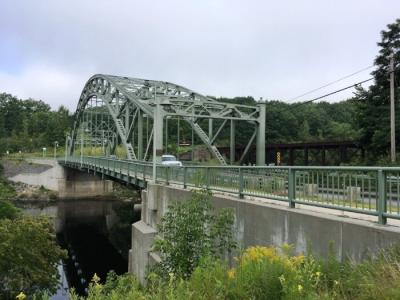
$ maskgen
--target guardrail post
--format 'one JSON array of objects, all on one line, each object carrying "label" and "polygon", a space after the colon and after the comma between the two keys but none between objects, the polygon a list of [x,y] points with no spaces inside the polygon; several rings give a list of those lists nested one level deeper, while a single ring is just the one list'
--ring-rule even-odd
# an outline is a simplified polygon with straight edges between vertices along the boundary
[{"label": "guardrail post", "polygon": [[210,169],[208,166],[206,169],[206,175],[205,173],[206,177],[206,189],[209,190],[210,186]]},{"label": "guardrail post", "polygon": [[243,199],[244,197],[243,191],[244,189],[244,184],[243,173],[242,168],[239,168],[239,198]]},{"label": "guardrail post", "polygon": [[168,166],[167,165],[166,174],[166,184],[169,185],[169,177],[170,173],[169,175],[170,171],[170,167]]},{"label": "guardrail post", "polygon": [[291,168],[289,168],[288,171],[288,193],[289,207],[291,208],[295,208],[295,170],[294,170]]},{"label": "guardrail post", "polygon": [[135,175],[135,180],[137,184],[137,173],[138,165],[136,164],[134,165]]},{"label": "guardrail post", "polygon": [[385,212],[386,214],[386,175],[384,171],[382,170],[378,170],[377,174],[378,184],[378,200],[377,198],[378,204],[377,202],[378,210],[378,223],[381,224],[385,225],[387,223],[387,219],[384,215]]},{"label": "guardrail post", "polygon": [[183,185],[184,189],[188,188],[187,187],[187,182],[186,184],[187,178],[187,167],[183,167],[184,169],[182,170],[184,170]]}]

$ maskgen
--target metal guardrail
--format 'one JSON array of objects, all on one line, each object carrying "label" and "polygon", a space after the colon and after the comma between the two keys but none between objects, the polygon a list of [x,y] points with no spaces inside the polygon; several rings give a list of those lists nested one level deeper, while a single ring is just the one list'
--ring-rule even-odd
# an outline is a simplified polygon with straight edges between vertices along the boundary
[{"label": "metal guardrail", "polygon": [[[246,195],[283,201],[293,208],[297,204],[307,205],[377,216],[379,224],[386,224],[388,218],[400,219],[400,168],[390,167],[309,167],[301,166],[297,167],[275,166],[193,166],[173,167],[157,164],[156,182],[181,185],[185,188],[191,186],[235,194],[242,198]],[[91,170],[129,182],[133,179],[152,180],[152,163],[95,157],[69,157],[58,159],[60,163],[73,167]]]}]

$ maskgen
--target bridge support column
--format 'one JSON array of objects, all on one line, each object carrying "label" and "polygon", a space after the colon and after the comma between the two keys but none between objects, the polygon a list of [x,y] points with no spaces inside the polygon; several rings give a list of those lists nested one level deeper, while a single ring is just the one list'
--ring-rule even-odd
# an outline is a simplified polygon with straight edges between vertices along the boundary
[{"label": "bridge support column", "polygon": [[141,110],[139,108],[138,110],[138,138],[137,144],[138,146],[138,158],[139,160],[143,159],[143,114]]},{"label": "bridge support column", "polygon": [[154,116],[153,124],[154,128],[153,138],[154,140],[156,151],[156,156],[157,162],[161,162],[161,157],[163,153],[163,114],[160,107],[159,108],[160,104],[157,104],[158,108],[155,109]]},{"label": "bridge support column", "polygon": [[258,105],[260,110],[258,120],[258,124],[256,142],[256,164],[259,165],[265,165],[265,138],[266,116],[266,103],[259,103]]},{"label": "bridge support column", "polygon": [[230,133],[230,164],[234,164],[235,162],[235,143],[236,145],[235,138],[235,130],[236,124],[234,120],[231,120]]}]

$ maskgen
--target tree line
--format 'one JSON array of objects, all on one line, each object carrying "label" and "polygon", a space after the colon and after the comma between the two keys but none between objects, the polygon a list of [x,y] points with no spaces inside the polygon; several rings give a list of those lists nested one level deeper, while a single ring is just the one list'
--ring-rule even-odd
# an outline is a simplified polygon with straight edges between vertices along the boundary
[{"label": "tree line", "polygon": [[40,150],[44,147],[53,146],[56,140],[60,146],[65,145],[65,140],[66,134],[70,129],[72,123],[73,117],[69,111],[65,106],[60,106],[57,111],[51,110],[49,105],[40,100],[28,99],[24,100],[7,93],[0,93],[0,150],[3,155],[7,150],[11,153],[20,152],[32,152]]},{"label": "tree line", "polygon": [[[290,109],[297,104],[287,104],[281,101],[267,101],[267,123],[266,127],[267,134],[266,138],[268,143],[279,143],[302,142],[330,140],[354,140],[358,138],[358,131],[354,123],[355,107],[351,100],[334,103],[323,102],[300,107],[295,109]],[[69,132],[73,121],[73,115],[66,107],[61,106],[56,110],[51,110],[49,105],[40,100],[29,99],[24,100],[3,92],[0,96],[0,147],[2,152],[8,151],[13,152],[21,151],[26,152],[38,151],[43,147],[52,147],[56,140],[60,146],[64,145],[66,136]],[[237,122],[237,144],[245,144],[253,131],[253,126],[245,122]],[[239,104],[256,105],[257,101],[251,97],[238,97],[234,98],[218,98],[217,101],[231,102]],[[168,129],[169,143],[174,143],[177,138],[177,122],[170,121]],[[191,130],[188,124],[181,122],[180,133],[182,139],[190,140],[191,136]],[[218,145],[229,145],[229,125],[221,133]],[[220,124],[215,120],[214,131]],[[207,128],[206,122],[203,127]]]}]

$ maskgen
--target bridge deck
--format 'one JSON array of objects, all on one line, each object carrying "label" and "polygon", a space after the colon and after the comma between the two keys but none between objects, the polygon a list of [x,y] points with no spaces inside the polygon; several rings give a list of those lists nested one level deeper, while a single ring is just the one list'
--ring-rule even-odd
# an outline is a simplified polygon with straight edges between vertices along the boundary
[{"label": "bridge deck", "polygon": [[[362,167],[287,167],[267,166],[263,167],[221,166],[194,166],[172,167],[157,164],[156,182],[164,184],[173,184],[185,187],[190,186],[233,194],[242,198],[246,196],[268,199],[285,203],[291,207],[298,205],[331,209],[337,212],[349,212],[377,217],[379,223],[386,224],[387,219],[400,219],[400,168]],[[144,188],[147,181],[152,181],[153,165],[147,162],[122,160],[99,157],[69,157],[65,159],[59,159],[59,163],[65,166],[92,172]]]}]

